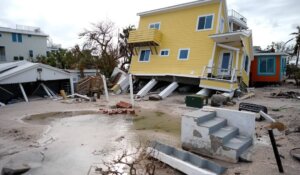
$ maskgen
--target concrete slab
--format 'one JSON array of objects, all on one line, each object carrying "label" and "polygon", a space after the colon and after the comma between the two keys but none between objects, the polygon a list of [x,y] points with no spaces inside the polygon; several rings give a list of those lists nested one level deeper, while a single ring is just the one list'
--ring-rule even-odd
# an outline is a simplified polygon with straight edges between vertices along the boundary
[{"label": "concrete slab", "polygon": [[182,150],[177,149],[173,147],[165,145],[161,143],[157,142],[153,142],[151,147],[148,148],[148,153],[155,158],[163,162],[184,173],[188,175],[213,175],[222,174],[227,169],[219,165],[214,162],[210,161],[192,153]]}]

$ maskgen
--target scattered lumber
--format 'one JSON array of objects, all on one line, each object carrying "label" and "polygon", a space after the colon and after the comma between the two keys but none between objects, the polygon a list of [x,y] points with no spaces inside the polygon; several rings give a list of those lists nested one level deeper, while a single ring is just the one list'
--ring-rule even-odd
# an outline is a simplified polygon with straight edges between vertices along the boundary
[{"label": "scattered lumber", "polygon": [[243,100],[254,97],[255,95],[255,93],[253,92],[251,92],[245,95],[240,98],[239,99],[239,100]]}]

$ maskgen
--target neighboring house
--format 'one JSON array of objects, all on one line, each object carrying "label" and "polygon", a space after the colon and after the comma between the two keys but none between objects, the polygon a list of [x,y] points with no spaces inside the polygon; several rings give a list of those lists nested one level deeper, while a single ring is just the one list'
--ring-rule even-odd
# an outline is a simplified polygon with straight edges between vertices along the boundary
[{"label": "neighboring house", "polygon": [[286,78],[286,69],[287,59],[286,59],[289,55],[285,53],[271,52],[263,53],[254,53],[254,59],[251,64],[250,77],[251,84],[254,85],[257,83],[279,83],[285,80]]},{"label": "neighboring house", "polygon": [[44,33],[38,28],[23,26],[19,26],[17,25],[16,29],[1,27],[0,28],[0,62],[8,62],[22,60],[31,60],[35,58],[39,55],[46,55],[47,47],[47,39],[48,35]]},{"label": "neighboring house", "polygon": [[247,19],[235,11],[227,11],[226,0],[206,0],[204,1],[196,1],[163,8],[139,13],[140,19],[139,25],[137,30],[130,32],[129,43],[134,49],[134,55],[131,62],[130,71],[137,78],[161,80],[179,83],[198,85],[203,88],[231,92],[238,88],[242,84],[247,87],[249,83],[249,71],[251,60],[253,59],[252,42],[252,32],[247,29]]}]

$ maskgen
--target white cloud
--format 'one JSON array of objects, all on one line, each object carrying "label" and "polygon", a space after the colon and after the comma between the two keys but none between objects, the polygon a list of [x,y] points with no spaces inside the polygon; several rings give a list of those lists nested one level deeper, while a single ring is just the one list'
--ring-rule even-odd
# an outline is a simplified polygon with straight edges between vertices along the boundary
[{"label": "white cloud", "polygon": [[[130,0],[126,1],[122,0],[86,0],[82,1],[58,0],[1,0],[0,13],[0,25],[8,25],[13,28],[12,24],[18,24],[41,27],[41,29],[51,36],[54,42],[63,44],[63,47],[71,47],[80,42],[78,35],[85,28],[89,28],[91,23],[95,23],[108,19],[115,22],[116,26],[120,28],[133,24],[137,26],[139,18],[135,14],[139,12],[177,4],[187,2],[190,0]],[[249,27],[253,30],[254,42],[255,45],[260,45],[264,47],[273,41],[285,41],[290,38],[289,33],[295,31],[295,26],[300,25],[300,14],[296,13],[300,9],[297,0],[291,0],[287,1],[283,0],[268,0],[264,1],[256,0],[228,0],[228,8],[237,10],[247,18]]]}]

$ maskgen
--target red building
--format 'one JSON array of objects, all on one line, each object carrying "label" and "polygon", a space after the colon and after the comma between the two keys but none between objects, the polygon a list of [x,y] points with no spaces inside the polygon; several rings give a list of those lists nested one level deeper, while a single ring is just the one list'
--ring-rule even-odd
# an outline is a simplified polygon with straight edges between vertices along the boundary
[{"label": "red building", "polygon": [[250,77],[250,82],[253,86],[257,83],[279,83],[286,79],[286,57],[289,55],[285,53],[280,53],[272,52],[270,53],[255,53],[254,55],[254,59],[251,64]]}]

